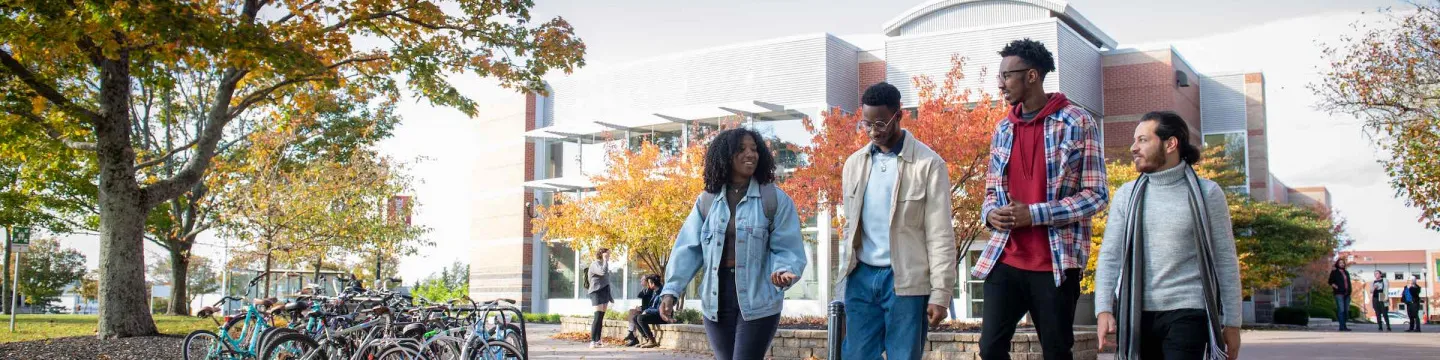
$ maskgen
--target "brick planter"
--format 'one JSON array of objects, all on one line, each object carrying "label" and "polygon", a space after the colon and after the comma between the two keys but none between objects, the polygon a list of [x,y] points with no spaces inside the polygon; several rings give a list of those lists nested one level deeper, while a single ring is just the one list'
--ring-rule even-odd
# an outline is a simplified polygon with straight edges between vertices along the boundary
[{"label": "brick planter", "polygon": [[[777,333],[769,353],[769,358],[778,360],[818,358],[825,359],[827,354],[826,330],[797,330],[781,329]],[[929,333],[927,338],[925,359],[947,360],[952,359],[978,359],[979,333]],[[711,353],[709,342],[701,325],[659,325],[656,334],[662,348],[704,353]],[[1012,341],[1011,359],[1042,359],[1042,352],[1036,333],[1017,333]],[[1097,358],[1095,333],[1091,330],[1075,332],[1074,359],[1092,360]],[[591,319],[566,317],[561,320],[562,332],[590,332]],[[605,337],[624,338],[629,328],[624,321],[607,320],[603,332]]]}]

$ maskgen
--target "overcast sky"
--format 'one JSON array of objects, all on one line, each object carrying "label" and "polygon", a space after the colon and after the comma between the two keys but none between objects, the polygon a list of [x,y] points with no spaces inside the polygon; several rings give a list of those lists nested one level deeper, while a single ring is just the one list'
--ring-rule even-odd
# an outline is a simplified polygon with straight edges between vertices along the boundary
[{"label": "overcast sky", "polygon": [[[1376,162],[1376,151],[1361,134],[1359,122],[1349,116],[1333,116],[1314,110],[1315,98],[1305,85],[1317,81],[1325,63],[1317,42],[1333,42],[1356,21],[1373,23],[1384,19],[1373,11],[1381,6],[1406,6],[1396,1],[1364,0],[1211,0],[1195,2],[1124,0],[1075,0],[1069,4],[1123,46],[1171,44],[1200,72],[1264,71],[1267,83],[1270,170],[1288,186],[1328,186],[1336,208],[1349,222],[1349,233],[1357,240],[1356,249],[1397,249],[1440,248],[1440,233],[1425,230],[1414,221],[1419,213],[1394,197],[1382,168]],[[774,1],[734,0],[721,2],[541,0],[533,10],[536,20],[564,15],[587,44],[587,71],[682,51],[810,33],[828,32],[839,36],[880,34],[883,24],[920,2],[902,1]],[[471,211],[469,197],[474,159],[480,148],[474,122],[458,112],[410,102],[401,106],[405,119],[393,138],[382,143],[382,150],[401,159],[428,158],[413,165],[420,208],[413,220],[434,229],[430,236],[436,247],[402,260],[401,275],[412,280],[437,271],[454,260],[469,261]],[[481,118],[512,118],[523,121],[523,97],[496,87],[492,80],[464,80],[459,86],[482,105]],[[91,268],[97,265],[98,243],[93,236],[70,236],[66,241],[87,254]],[[196,253],[218,256],[221,240],[206,235]]]}]

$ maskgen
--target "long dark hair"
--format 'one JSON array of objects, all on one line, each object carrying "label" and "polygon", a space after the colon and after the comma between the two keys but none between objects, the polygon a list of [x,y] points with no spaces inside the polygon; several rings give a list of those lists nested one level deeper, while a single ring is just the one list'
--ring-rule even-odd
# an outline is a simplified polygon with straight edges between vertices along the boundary
[{"label": "long dark hair", "polygon": [[1187,124],[1178,114],[1172,111],[1154,111],[1145,114],[1140,121],[1153,121],[1157,123],[1155,133],[1159,140],[1163,141],[1172,137],[1178,139],[1180,159],[1192,165],[1197,164],[1201,159],[1201,150],[1191,142],[1191,133]]},{"label": "long dark hair", "polygon": [[715,136],[708,146],[705,161],[704,176],[705,192],[718,193],[730,180],[733,169],[733,160],[735,155],[743,151],[742,145],[744,137],[749,136],[755,142],[758,155],[758,163],[752,178],[760,184],[768,184],[774,182],[776,166],[773,155],[767,146],[762,136],[757,132],[744,128],[734,128],[722,132]]}]

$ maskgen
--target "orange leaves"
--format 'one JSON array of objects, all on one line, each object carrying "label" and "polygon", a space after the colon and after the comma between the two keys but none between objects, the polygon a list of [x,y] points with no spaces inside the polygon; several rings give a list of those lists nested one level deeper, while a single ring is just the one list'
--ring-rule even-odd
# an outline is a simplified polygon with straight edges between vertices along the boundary
[{"label": "orange leaves", "polygon": [[704,148],[697,139],[692,147],[680,149],[677,153],[667,153],[650,141],[645,141],[637,148],[627,148],[612,142],[606,156],[608,165],[603,173],[592,176],[596,191],[584,194],[556,194],[554,204],[543,209],[537,225],[546,232],[546,238],[568,242],[572,248],[581,249],[609,248],[624,252],[652,272],[659,273],[663,268],[676,235],[691,210],[694,200],[703,189],[703,170]]},{"label": "orange leaves", "polygon": [[[961,89],[956,84],[966,76],[962,71],[963,59],[952,56],[952,68],[939,84],[928,77],[915,77],[919,99],[917,108],[904,112],[900,125],[946,160],[952,183],[957,246],[965,246],[984,230],[979,219],[990,140],[996,123],[1005,117],[1006,108],[987,95],[976,97],[971,89]],[[795,200],[802,217],[814,216],[818,202],[827,201],[831,206],[839,205],[836,197],[826,195],[842,193],[840,172],[848,155],[869,144],[869,138],[855,127],[860,116],[833,109],[826,113],[820,125],[807,118],[802,123],[813,134],[812,145],[801,149],[809,161],[808,166],[797,169],[793,176],[782,185]]]}]

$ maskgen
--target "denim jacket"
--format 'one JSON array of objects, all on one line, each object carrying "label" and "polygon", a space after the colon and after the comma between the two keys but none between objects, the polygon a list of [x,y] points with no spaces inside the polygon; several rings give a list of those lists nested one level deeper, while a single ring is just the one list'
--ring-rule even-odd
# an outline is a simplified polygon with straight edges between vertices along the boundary
[{"label": "denim jacket", "polygon": [[[775,219],[766,219],[758,184],[752,180],[746,196],[736,207],[736,266],[735,271],[737,294],[742,319],[748,321],[779,314],[782,308],[784,289],[774,286],[769,279],[777,271],[787,271],[801,277],[807,265],[800,229],[800,222],[792,199],[777,187]],[[661,294],[674,296],[679,299],[697,273],[701,276],[699,291],[702,302],[702,313],[706,319],[717,321],[719,283],[717,277],[725,241],[725,233],[731,216],[725,196],[717,196],[712,204],[699,204],[699,196],[680,230],[666,268],[665,283]],[[698,206],[709,206],[708,218],[702,221]],[[772,230],[769,221],[776,222]]]}]

